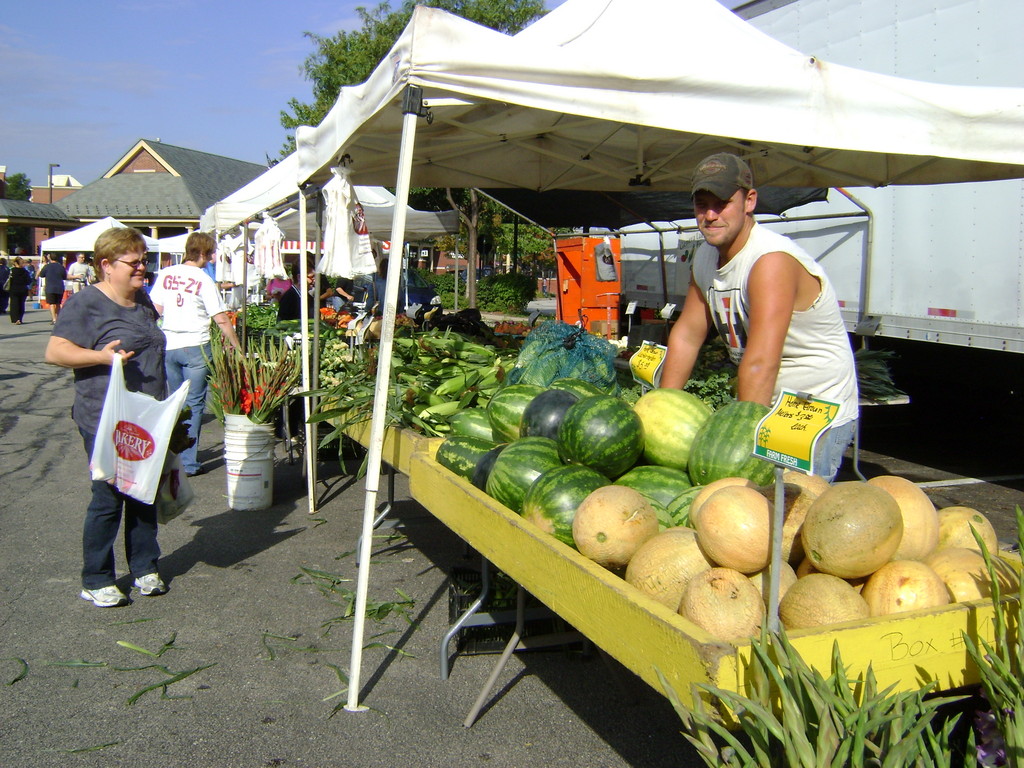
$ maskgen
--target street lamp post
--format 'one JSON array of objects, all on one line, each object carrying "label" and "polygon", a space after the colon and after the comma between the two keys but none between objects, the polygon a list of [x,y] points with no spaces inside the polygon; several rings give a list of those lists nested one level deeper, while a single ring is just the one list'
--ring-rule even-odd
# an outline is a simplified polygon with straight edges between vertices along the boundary
[{"label": "street lamp post", "polygon": [[[59,163],[48,163],[48,203],[53,204],[53,169],[61,167]],[[54,237],[54,230],[51,226],[49,230],[49,237]]]}]

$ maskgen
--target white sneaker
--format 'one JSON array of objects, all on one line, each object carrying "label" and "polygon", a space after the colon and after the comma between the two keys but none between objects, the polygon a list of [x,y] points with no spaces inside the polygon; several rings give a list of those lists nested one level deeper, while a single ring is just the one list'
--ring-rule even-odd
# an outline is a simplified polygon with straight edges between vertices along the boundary
[{"label": "white sneaker", "polygon": [[168,589],[166,585],[157,573],[150,573],[135,579],[134,586],[139,589],[142,596],[153,596],[166,593]]},{"label": "white sneaker", "polygon": [[83,588],[80,594],[81,598],[92,602],[96,607],[115,607],[124,605],[128,603],[128,598],[119,588],[113,585],[93,590]]}]

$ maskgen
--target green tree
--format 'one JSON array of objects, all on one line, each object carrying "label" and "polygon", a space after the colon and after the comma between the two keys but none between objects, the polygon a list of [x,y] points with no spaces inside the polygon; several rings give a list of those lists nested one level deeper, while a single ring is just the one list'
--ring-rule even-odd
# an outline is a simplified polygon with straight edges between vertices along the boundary
[{"label": "green tree", "polygon": [[27,201],[30,200],[31,192],[31,181],[24,173],[18,172],[6,177],[6,195],[7,199]]}]

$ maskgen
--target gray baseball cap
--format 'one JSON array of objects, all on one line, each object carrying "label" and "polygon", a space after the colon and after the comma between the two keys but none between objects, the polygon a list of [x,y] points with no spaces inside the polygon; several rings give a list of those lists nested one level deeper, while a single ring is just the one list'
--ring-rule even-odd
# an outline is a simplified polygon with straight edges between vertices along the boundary
[{"label": "gray baseball cap", "polygon": [[702,190],[709,191],[721,200],[727,200],[739,189],[751,190],[754,186],[752,171],[745,161],[732,153],[716,153],[702,160],[697,166],[692,177],[691,196]]}]

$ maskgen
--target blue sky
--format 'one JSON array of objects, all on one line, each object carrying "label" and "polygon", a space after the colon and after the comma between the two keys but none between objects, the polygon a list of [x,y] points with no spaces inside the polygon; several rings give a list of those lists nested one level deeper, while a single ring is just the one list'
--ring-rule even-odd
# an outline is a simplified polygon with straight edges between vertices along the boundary
[{"label": "blue sky", "polygon": [[356,6],[375,7],[373,0],[101,0],[92,3],[80,0],[5,0],[0,18],[0,161],[9,174],[23,172],[39,187],[47,184],[48,163],[60,163],[54,174],[67,173],[86,184],[102,176],[139,139],[160,139],[167,143],[259,163],[278,156],[286,135],[278,117],[290,98],[311,101],[311,84],[304,80],[299,68],[314,48],[303,32],[327,35],[360,27]]}]

